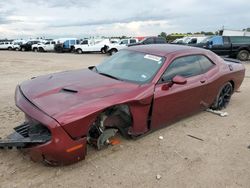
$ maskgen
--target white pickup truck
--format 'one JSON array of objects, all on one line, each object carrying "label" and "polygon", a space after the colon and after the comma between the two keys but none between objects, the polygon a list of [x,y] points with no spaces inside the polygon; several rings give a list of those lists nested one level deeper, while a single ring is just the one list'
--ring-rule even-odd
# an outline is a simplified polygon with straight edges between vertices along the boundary
[{"label": "white pickup truck", "polygon": [[10,41],[3,41],[5,42],[0,42],[0,49],[3,50],[12,50],[12,42]]},{"label": "white pickup truck", "polygon": [[107,46],[109,46],[111,44],[109,40],[110,39],[104,39],[100,41],[83,40],[81,43],[81,44],[74,45],[74,49],[76,53],[80,54],[84,52],[97,52],[106,53],[107,51]]},{"label": "white pickup truck", "polygon": [[55,50],[55,46],[56,42],[54,41],[46,41],[48,42],[38,44],[38,51],[41,52],[45,52],[54,51]]},{"label": "white pickup truck", "polygon": [[108,48],[107,53],[110,55],[112,55],[122,49],[128,47],[126,46],[130,44],[137,43],[138,41],[138,39],[130,38],[132,39],[123,39],[118,43],[113,43],[109,45],[108,44]]}]

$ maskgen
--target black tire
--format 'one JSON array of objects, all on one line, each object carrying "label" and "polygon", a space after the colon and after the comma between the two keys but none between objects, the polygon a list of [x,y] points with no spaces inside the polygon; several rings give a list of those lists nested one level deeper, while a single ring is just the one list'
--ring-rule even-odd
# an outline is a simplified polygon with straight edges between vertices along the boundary
[{"label": "black tire", "polygon": [[112,49],[109,51],[109,55],[113,55],[119,50],[115,49]]},{"label": "black tire", "polygon": [[33,49],[34,52],[38,52],[38,49],[36,48]]},{"label": "black tire", "polygon": [[247,61],[249,58],[249,51],[245,50],[240,50],[237,55],[237,59],[241,60],[242,61]]},{"label": "black tire", "polygon": [[106,53],[106,51],[104,47],[101,49],[101,53],[104,54]]},{"label": "black tire", "polygon": [[61,53],[63,52],[63,48],[60,46],[59,45],[56,49],[55,47],[56,51],[56,52]]},{"label": "black tire", "polygon": [[11,49],[12,51],[12,47],[8,47],[9,52]]},{"label": "black tire", "polygon": [[41,52],[45,52],[45,50],[41,47],[39,47],[38,51]]},{"label": "black tire", "polygon": [[79,54],[82,54],[84,52],[79,48],[75,51]]},{"label": "black tire", "polygon": [[24,46],[23,48],[22,46],[21,51],[23,51],[24,53],[25,49]]},{"label": "black tire", "polygon": [[233,93],[233,87],[231,83],[229,82],[228,82],[224,84],[219,91],[219,92],[214,103],[211,107],[211,109],[216,110],[221,110],[225,108],[226,108],[230,101],[231,97]]}]

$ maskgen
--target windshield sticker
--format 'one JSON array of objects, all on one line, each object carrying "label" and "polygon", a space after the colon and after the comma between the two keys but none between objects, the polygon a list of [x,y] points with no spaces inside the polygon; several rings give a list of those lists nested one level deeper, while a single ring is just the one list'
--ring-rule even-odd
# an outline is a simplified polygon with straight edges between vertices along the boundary
[{"label": "windshield sticker", "polygon": [[162,58],[154,55],[151,55],[147,54],[143,57],[146,59],[147,59],[159,62]]}]

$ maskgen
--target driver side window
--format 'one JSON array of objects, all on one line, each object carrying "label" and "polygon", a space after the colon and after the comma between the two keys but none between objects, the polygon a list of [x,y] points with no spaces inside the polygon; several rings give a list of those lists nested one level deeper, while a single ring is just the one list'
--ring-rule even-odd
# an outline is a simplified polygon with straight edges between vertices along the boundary
[{"label": "driver side window", "polygon": [[197,57],[198,56],[185,56],[176,59],[170,64],[164,73],[162,77],[164,81],[170,81],[177,75],[185,77],[190,77],[198,75],[202,73],[202,71],[199,60]]}]

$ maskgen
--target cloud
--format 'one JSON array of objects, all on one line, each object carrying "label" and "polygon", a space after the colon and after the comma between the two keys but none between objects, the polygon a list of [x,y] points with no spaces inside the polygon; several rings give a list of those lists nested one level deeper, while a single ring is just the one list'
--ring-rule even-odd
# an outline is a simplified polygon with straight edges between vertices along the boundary
[{"label": "cloud", "polygon": [[167,15],[154,15],[143,14],[139,15],[125,18],[112,18],[96,20],[86,20],[77,22],[63,23],[56,23],[49,26],[54,27],[74,27],[91,26],[106,25],[113,24],[124,23],[122,24],[134,22],[153,21],[159,21],[170,18],[171,17],[166,14]]},{"label": "cloud", "polygon": [[0,37],[45,36],[51,37],[64,36],[74,36],[105,35],[110,36],[115,35],[119,36],[124,35],[128,35],[132,36],[139,35],[156,35],[163,31],[167,33],[176,32],[214,31],[220,29],[223,25],[227,28],[236,29],[241,29],[249,27],[250,13],[248,6],[250,0],[219,0],[202,1],[194,0],[148,0],[144,1],[124,0],[116,0],[114,1],[106,0],[17,0],[0,1]]},{"label": "cloud", "polygon": [[73,7],[89,7],[93,4],[95,4],[99,2],[100,0],[91,1],[89,0],[34,0],[24,0],[24,2],[29,3],[36,4],[40,6],[46,6],[51,8],[55,8],[66,7],[66,8]]}]

